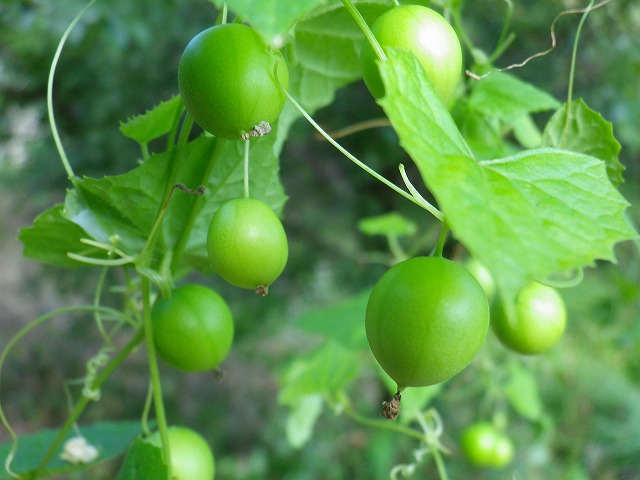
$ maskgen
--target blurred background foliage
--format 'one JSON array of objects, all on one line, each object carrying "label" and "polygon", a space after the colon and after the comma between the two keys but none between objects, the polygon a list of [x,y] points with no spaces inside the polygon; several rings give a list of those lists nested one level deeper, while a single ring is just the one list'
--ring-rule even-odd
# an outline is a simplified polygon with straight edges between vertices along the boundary
[{"label": "blurred background foliage", "polygon": [[[373,180],[316,138],[308,124],[295,123],[282,155],[282,176],[289,198],[284,221],[290,239],[291,257],[286,272],[266,300],[244,294],[215,280],[205,279],[228,298],[237,320],[237,342],[222,376],[185,374],[164,368],[164,381],[170,421],[190,425],[208,436],[217,455],[219,478],[250,479],[303,479],[386,478],[393,464],[411,462],[415,442],[389,432],[365,428],[325,410],[310,442],[300,449],[291,448],[284,435],[287,409],[277,403],[278,379],[288,362],[317,342],[294,328],[298,315],[340,301],[371,286],[386,268],[378,252],[387,249],[383,238],[365,237],[356,229],[360,218],[396,210],[421,222],[416,241],[432,244],[434,231],[418,210]],[[491,336],[475,364],[448,384],[432,403],[442,415],[446,431],[443,442],[453,451],[446,461],[451,478],[584,479],[640,479],[640,260],[633,244],[618,246],[619,265],[604,264],[588,271],[582,285],[563,291],[571,313],[567,335],[551,353],[539,358],[513,360]],[[61,200],[68,185],[48,128],[45,99],[48,70],[59,39],[74,15],[84,6],[84,0],[1,0],[0,17],[0,345],[31,319],[53,308],[90,301],[97,271],[62,271],[22,259],[16,230],[29,224],[39,211]],[[176,72],[181,51],[192,36],[215,21],[216,13],[206,0],[114,0],[96,3],[73,32],[62,55],[56,79],[54,105],[64,145],[76,171],[93,177],[121,173],[134,166],[139,153],[135,144],[118,134],[118,123],[177,93]],[[638,226],[640,219],[640,3],[630,0],[615,0],[591,14],[582,33],[574,92],[613,123],[626,171],[622,191],[632,205],[628,216]],[[61,382],[84,375],[84,365],[101,343],[91,321],[67,317],[47,324],[25,339],[4,373],[2,399],[19,432],[60,425],[68,409]],[[463,460],[456,445],[463,426],[488,414],[486,403],[499,399],[500,381],[515,362],[535,375],[545,415],[532,422],[507,407],[498,409],[518,452],[513,467],[503,471],[476,471]],[[518,36],[497,65],[506,67],[550,46],[550,23],[561,10],[584,6],[577,0],[540,0],[536,2],[514,1],[512,29]],[[105,387],[102,400],[86,412],[83,421],[138,418],[145,397],[148,377],[142,352],[137,352]],[[566,96],[570,55],[579,15],[563,16],[556,24],[557,49],[515,73],[563,100]],[[350,151],[392,180],[400,181],[396,164],[408,161],[391,130],[381,127],[341,139]],[[317,120],[330,130],[382,115],[360,81],[339,91],[334,104],[316,113]],[[500,32],[506,1],[466,1],[462,21],[476,46],[490,52]],[[350,390],[357,409],[373,417],[386,394],[369,362]],[[428,461],[419,468],[416,479],[434,473]],[[91,478],[113,478],[108,466]]]}]

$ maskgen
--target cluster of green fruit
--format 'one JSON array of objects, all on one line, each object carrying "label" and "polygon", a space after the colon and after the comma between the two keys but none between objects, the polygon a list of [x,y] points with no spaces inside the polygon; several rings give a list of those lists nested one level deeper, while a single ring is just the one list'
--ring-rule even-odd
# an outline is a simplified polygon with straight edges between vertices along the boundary
[{"label": "cluster of green fruit", "polygon": [[[371,293],[366,312],[366,333],[372,352],[381,366],[397,384],[399,390],[439,383],[457,374],[471,362],[483,344],[490,322],[497,336],[505,345],[519,353],[534,354],[548,350],[561,337],[566,321],[562,299],[554,290],[537,283],[525,287],[517,297],[514,311],[507,315],[498,301],[490,316],[490,284],[479,284],[483,277],[452,261],[439,257],[416,257],[397,264],[381,277]],[[288,88],[288,70],[281,53],[269,47],[255,30],[242,24],[224,24],[207,29],[193,38],[184,51],[179,67],[179,90],[187,111],[202,128],[216,137],[233,140],[247,140],[255,132],[277,120],[286,99],[282,89]],[[268,287],[281,273],[286,263],[288,251],[286,236],[279,220],[266,204],[254,199],[240,198],[223,203],[212,219],[207,240],[210,261],[215,271],[231,284],[265,293]],[[216,292],[200,285],[187,285],[176,288],[170,297],[156,301],[152,312],[154,335],[158,353],[171,364],[188,371],[202,371],[216,368],[228,353],[233,339],[233,320],[227,304]],[[455,31],[443,17],[431,9],[420,6],[394,7],[376,20],[371,29],[383,49],[393,47],[411,51],[424,68],[445,105],[454,99],[462,67],[462,51]],[[481,466],[503,466],[511,460],[513,448],[510,442],[485,423],[464,435],[463,450],[471,461]],[[369,42],[364,42],[361,55],[363,78],[373,96],[382,97],[385,91],[377,67],[378,58]]]},{"label": "cluster of green fruit", "polygon": [[[180,94],[189,114],[208,132],[222,139],[249,141],[254,132],[275,121],[283,108],[285,97],[278,84],[288,88],[288,69],[281,54],[269,48],[255,30],[242,24],[225,24],[209,28],[195,36],[186,47],[179,65],[178,79]],[[242,197],[226,201],[216,211],[211,220],[206,242],[211,268],[222,278],[234,286],[254,290],[264,297],[268,292],[268,288],[282,273],[288,259],[288,242],[283,226],[271,208],[257,199]],[[225,300],[215,291],[202,285],[187,284],[173,290],[170,297],[157,299],[152,310],[153,337],[157,352],[168,363],[184,371],[199,372],[216,369],[229,353],[234,337],[233,317]],[[207,442],[195,432],[181,427],[171,427],[168,432],[173,478],[184,480],[211,480],[214,476],[214,459]]]}]

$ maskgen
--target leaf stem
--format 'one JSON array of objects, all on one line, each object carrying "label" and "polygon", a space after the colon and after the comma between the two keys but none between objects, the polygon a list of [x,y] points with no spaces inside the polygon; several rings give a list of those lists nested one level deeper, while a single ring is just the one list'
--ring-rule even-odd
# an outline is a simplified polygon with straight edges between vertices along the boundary
[{"label": "leaf stem", "polygon": [[156,241],[158,232],[165,214],[175,184],[175,180],[177,176],[184,152],[194,121],[193,117],[187,111],[179,137],[177,147],[173,152],[172,165],[168,180],[164,192],[160,211],[153,226],[145,244],[139,256],[144,266],[149,266],[150,262],[150,256]]},{"label": "leaf stem", "polygon": [[347,10],[351,15],[362,31],[379,59],[382,61],[386,61],[387,57],[378,41],[363,17],[356,7],[352,4],[350,0],[341,0]]},{"label": "leaf stem", "polygon": [[345,394],[341,401],[341,405],[344,409],[343,411],[351,418],[358,423],[365,426],[375,428],[379,428],[392,431],[420,440],[424,440],[424,435],[416,430],[388,420],[379,420],[366,417],[356,412],[351,405],[351,404]]},{"label": "leaf stem", "polygon": [[163,457],[168,469],[168,475],[167,480],[171,480],[171,457],[168,439],[168,434],[167,423],[162,394],[161,382],[155,345],[153,335],[153,328],[151,316],[150,291],[150,281],[146,278],[142,276],[141,283],[143,310],[144,336],[147,353],[156,417],[161,440]]},{"label": "leaf stem", "polygon": [[577,28],[572,52],[570,69],[567,96],[567,105],[565,117],[565,122],[562,135],[562,139],[560,143],[561,147],[564,143],[568,132],[568,128],[570,121],[571,107],[573,92],[578,45],[583,26],[596,0],[591,0],[589,4],[586,8],[581,18]]},{"label": "leaf stem", "polygon": [[294,105],[303,116],[318,132],[321,135],[339,151],[354,163],[366,172],[408,200],[424,209],[429,210],[420,200],[396,185],[381,175],[359,160],[344,148],[322,129],[295,99],[278,83],[281,90],[287,97],[290,102]]},{"label": "leaf stem", "polygon": [[[175,247],[171,264],[172,273],[176,270],[180,260],[185,250],[192,231],[198,216],[201,212],[204,199],[204,195],[198,195],[192,204],[187,221],[180,235],[180,237]],[[216,137],[215,143],[206,168],[200,182],[201,184],[206,186],[218,160],[225,144],[225,140]]]},{"label": "leaf stem", "polygon": [[75,175],[67,157],[59,135],[55,119],[53,104],[53,86],[56,68],[64,46],[71,32],[87,11],[97,0],[91,0],[76,16],[69,25],[63,34],[59,42],[51,64],[50,69],[47,86],[47,108],[50,126],[53,138],[64,168],[67,173],[68,178],[72,178]]},{"label": "leaf stem", "polygon": [[443,221],[435,250],[433,255],[438,257],[442,257],[443,255],[444,246],[448,232],[448,227],[445,221],[444,223]]}]

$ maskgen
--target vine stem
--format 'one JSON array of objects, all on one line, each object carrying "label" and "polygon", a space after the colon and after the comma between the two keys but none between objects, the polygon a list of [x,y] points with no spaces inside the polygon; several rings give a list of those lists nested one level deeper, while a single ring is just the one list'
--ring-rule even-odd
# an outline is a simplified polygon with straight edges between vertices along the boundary
[{"label": "vine stem", "polygon": [[396,185],[359,160],[344,148],[322,129],[295,99],[278,83],[281,90],[288,99],[311,125],[330,143],[339,151],[354,163],[366,172],[393,190],[413,203],[430,212],[430,208],[424,205],[420,200]]},{"label": "vine stem", "polygon": [[[185,249],[198,216],[202,209],[202,205],[204,201],[204,195],[197,195],[192,205],[186,224],[182,230],[178,241],[175,246],[171,265],[172,271],[175,271]],[[225,144],[225,140],[216,137],[215,143],[206,168],[202,176],[200,184],[207,185],[209,179]]]},{"label": "vine stem", "polygon": [[178,172],[180,164],[184,155],[184,150],[186,146],[189,135],[194,122],[193,117],[187,112],[182,126],[177,145],[173,155],[171,171],[165,189],[161,205],[161,209],[158,215],[139,257],[146,264],[148,261],[147,256],[150,256],[157,239],[157,234],[167,209],[169,199],[170,199]]},{"label": "vine stem", "polygon": [[[8,354],[19,340],[25,335],[45,321],[66,313],[89,312],[97,312],[108,313],[121,317],[122,313],[113,309],[102,307],[97,308],[93,306],[84,306],[80,307],[71,307],[55,310],[39,317],[19,331],[8,343],[0,356],[0,369]],[[36,468],[33,478],[37,478],[44,470],[56,452],[58,448],[91,400],[89,397],[83,396],[78,400],[64,424],[61,428]],[[91,386],[91,390],[98,390],[114,371],[140,343],[143,338],[143,329],[138,329],[135,334],[129,341],[95,378]],[[5,470],[14,477],[19,477],[11,471],[10,466],[18,446],[18,438],[8,421],[2,408],[0,408],[0,419],[12,438],[13,446],[5,461]]]},{"label": "vine stem", "polygon": [[355,421],[360,424],[369,427],[385,429],[399,433],[418,440],[424,440],[424,435],[417,430],[400,425],[392,421],[386,420],[379,420],[366,417],[361,415],[354,410],[347,398],[343,398],[341,404],[343,407],[346,414]]},{"label": "vine stem", "polygon": [[446,222],[443,222],[434,253],[434,256],[440,257],[443,256],[444,245],[446,240],[447,235],[449,230]]},{"label": "vine stem", "polygon": [[351,15],[362,31],[379,59],[382,61],[386,61],[387,57],[378,41],[363,17],[356,7],[352,4],[350,0],[341,0],[347,10]]},{"label": "vine stem", "polygon": [[75,175],[67,157],[59,135],[55,119],[53,104],[53,86],[56,68],[64,46],[71,32],[87,11],[97,0],[91,0],[76,16],[68,26],[60,40],[52,61],[49,74],[47,88],[47,108],[50,126],[54,140],[57,149],[64,168],[67,173],[68,178],[72,178]]},{"label": "vine stem", "polygon": [[591,0],[589,4],[586,8],[581,18],[577,28],[572,52],[570,69],[567,96],[567,105],[565,117],[565,122],[562,135],[562,139],[560,145],[564,144],[568,131],[573,93],[577,56],[577,52],[582,29],[585,22],[594,5],[595,0]]},{"label": "vine stem", "polygon": [[151,317],[150,290],[150,281],[145,277],[141,277],[141,283],[143,310],[143,314],[144,336],[149,367],[156,419],[161,440],[162,450],[162,454],[168,470],[167,480],[171,480],[171,457],[168,436],[168,429],[162,394],[162,389],[157,357],[153,335],[153,327]]},{"label": "vine stem", "polygon": [[[1,377],[1,371],[7,357],[17,343],[28,333],[46,321],[63,314],[83,312],[100,312],[104,314],[108,313],[112,315],[116,318],[121,318],[125,317],[121,311],[105,307],[85,306],[77,306],[63,308],[52,311],[37,318],[24,327],[15,335],[10,340],[5,346],[0,356],[0,379]],[[5,469],[12,477],[18,477],[9,469],[18,446],[18,438],[15,432],[11,426],[0,403],[0,420],[12,439],[13,445],[5,460]],[[109,372],[113,371],[124,358],[123,356],[117,364],[113,364],[121,356],[117,355],[105,369],[110,368]],[[106,378],[101,375],[98,375],[92,386],[97,389]],[[135,346],[128,350],[129,353]],[[140,342],[141,338],[137,341]],[[127,348],[126,346],[123,351]]]}]

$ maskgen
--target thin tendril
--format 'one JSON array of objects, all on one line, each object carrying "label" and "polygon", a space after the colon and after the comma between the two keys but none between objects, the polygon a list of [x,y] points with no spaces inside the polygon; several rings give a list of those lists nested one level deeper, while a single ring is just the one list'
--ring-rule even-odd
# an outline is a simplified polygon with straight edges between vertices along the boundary
[{"label": "thin tendril", "polygon": [[502,72],[523,67],[531,61],[540,57],[546,56],[555,49],[557,44],[555,30],[555,26],[558,20],[565,15],[574,14],[583,14],[602,7],[614,0],[604,0],[597,4],[592,6],[593,0],[587,8],[566,10],[559,13],[554,19],[550,27],[551,41],[551,46],[545,50],[534,54],[528,57],[522,62],[513,64],[503,68],[496,68],[491,70],[483,75],[478,75],[468,70],[465,71],[466,75],[476,80],[481,80],[497,72]]},{"label": "thin tendril", "polygon": [[52,61],[49,74],[47,88],[47,107],[50,126],[56,147],[60,156],[64,168],[69,178],[74,177],[74,172],[67,157],[58,132],[54,114],[53,103],[53,84],[55,75],[55,71],[65,43],[71,32],[87,11],[97,0],[91,0],[76,16],[69,25],[61,38]]},{"label": "thin tendril", "polygon": [[584,12],[581,18],[577,28],[572,52],[567,97],[567,106],[565,116],[565,121],[560,146],[564,145],[568,131],[571,108],[573,93],[574,80],[578,46],[581,33],[584,24],[589,14],[593,8],[594,0],[591,0],[588,6]]}]

